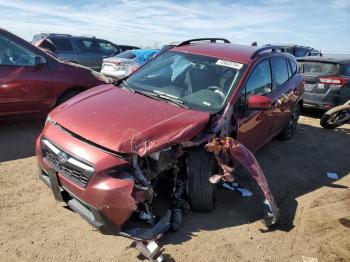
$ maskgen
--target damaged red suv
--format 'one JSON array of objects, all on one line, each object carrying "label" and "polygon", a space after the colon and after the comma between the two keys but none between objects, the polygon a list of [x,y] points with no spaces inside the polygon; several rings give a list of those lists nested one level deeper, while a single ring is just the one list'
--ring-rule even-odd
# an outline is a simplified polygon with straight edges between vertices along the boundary
[{"label": "damaged red suv", "polygon": [[[258,183],[266,198],[264,202],[267,208],[267,226],[275,223],[278,217],[278,211],[261,168],[252,154],[277,135],[283,140],[291,138],[296,129],[303,90],[303,75],[298,73],[296,60],[292,55],[282,52],[283,47],[269,46],[261,48],[232,44],[226,39],[194,39],[182,43],[151,60],[127,78],[114,83],[91,89],[62,104],[50,113],[43,131],[37,140],[36,151],[40,169],[40,177],[52,190],[56,200],[67,202],[70,208],[103,233],[123,235],[135,239],[151,239],[171,227],[176,230],[181,222],[181,214],[190,208],[195,211],[208,212],[214,210],[215,196],[215,183],[234,182],[234,166],[241,165],[247,169]],[[156,203],[164,199],[162,208]],[[164,202],[169,206],[164,209]]]}]

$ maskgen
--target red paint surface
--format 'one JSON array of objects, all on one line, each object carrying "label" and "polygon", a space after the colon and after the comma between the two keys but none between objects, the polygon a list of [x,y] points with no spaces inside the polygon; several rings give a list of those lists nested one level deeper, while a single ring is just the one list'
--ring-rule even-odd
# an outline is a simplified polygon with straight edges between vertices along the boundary
[{"label": "red paint surface", "polygon": [[272,99],[269,98],[269,97],[257,95],[253,95],[249,97],[248,102],[248,108],[255,109],[267,109],[271,108],[272,104]]},{"label": "red paint surface", "polygon": [[189,140],[199,133],[207,125],[209,118],[209,113],[186,109],[163,101],[159,101],[121,89],[112,85],[106,85],[91,89],[83,94],[77,96],[66,103],[59,107],[51,113],[52,118],[58,123],[72,132],[78,134],[86,139],[117,152],[124,153],[137,154],[141,156],[151,153],[172,145]]},{"label": "red paint surface", "polygon": [[[129,218],[132,213],[136,208],[135,200],[132,196],[132,192],[134,185],[134,181],[129,179],[120,179],[113,177],[107,175],[107,171],[114,167],[128,163],[121,159],[104,152],[73,137],[63,132],[57,128],[51,125],[46,125],[43,131],[46,137],[50,138],[50,141],[56,144],[60,143],[60,147],[70,154],[84,159],[89,162],[94,163],[95,173],[89,182],[86,188],[82,188],[58,173],[59,182],[63,187],[81,200],[101,210],[111,221],[120,226],[124,224]],[[40,143],[42,136],[40,135],[37,140],[36,145],[36,153],[39,164],[45,171],[51,169],[50,164],[43,158]]]},{"label": "red paint surface", "polygon": [[187,52],[200,55],[209,56],[241,63],[246,64],[250,63],[252,55],[257,48],[252,46],[244,45],[231,44],[221,43],[207,43],[205,44],[196,44],[177,47],[173,48],[171,51]]}]

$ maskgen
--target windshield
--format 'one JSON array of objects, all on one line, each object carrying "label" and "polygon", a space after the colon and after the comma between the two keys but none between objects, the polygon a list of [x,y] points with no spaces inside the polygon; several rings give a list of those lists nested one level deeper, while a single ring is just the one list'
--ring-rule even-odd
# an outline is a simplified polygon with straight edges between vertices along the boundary
[{"label": "windshield", "polygon": [[236,87],[243,70],[243,64],[211,57],[179,52],[168,51],[152,60],[127,79],[127,83],[132,89],[160,95],[181,101],[185,105],[189,107],[204,111],[216,111],[222,108],[232,90]]},{"label": "windshield", "polygon": [[338,64],[333,63],[317,62],[302,62],[303,66],[303,73],[310,74],[318,74],[316,75],[323,74],[336,74],[338,70],[339,67]]}]

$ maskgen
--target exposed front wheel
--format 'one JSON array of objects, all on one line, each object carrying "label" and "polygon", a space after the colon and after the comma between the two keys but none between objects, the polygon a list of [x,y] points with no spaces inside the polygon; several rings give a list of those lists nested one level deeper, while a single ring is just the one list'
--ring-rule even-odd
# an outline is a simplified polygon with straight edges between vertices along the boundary
[{"label": "exposed front wheel", "polygon": [[295,134],[299,117],[300,115],[300,107],[298,103],[294,108],[291,115],[289,120],[287,124],[283,129],[279,135],[278,138],[282,140],[288,140]]},{"label": "exposed front wheel", "polygon": [[214,156],[210,153],[203,149],[199,148],[190,151],[187,156],[187,164],[188,184],[188,188],[187,186],[189,200],[194,211],[203,212],[211,212],[215,207],[215,185],[209,182],[210,175],[213,175],[216,169],[216,161]]}]

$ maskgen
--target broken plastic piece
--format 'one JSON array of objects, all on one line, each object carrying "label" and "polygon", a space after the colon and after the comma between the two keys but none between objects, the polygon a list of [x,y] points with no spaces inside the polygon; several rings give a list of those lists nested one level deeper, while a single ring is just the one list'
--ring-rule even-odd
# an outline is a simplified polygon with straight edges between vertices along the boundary
[{"label": "broken plastic piece", "polygon": [[163,257],[161,254],[159,245],[153,240],[149,241],[136,241],[135,244],[135,248],[144,256],[150,261],[155,261],[159,262],[163,261]]},{"label": "broken plastic piece", "polygon": [[339,178],[337,174],[338,173],[327,172],[326,174],[329,178],[334,179],[338,179]]},{"label": "broken plastic piece", "polygon": [[209,179],[209,180],[212,184],[216,184],[217,183],[221,180],[223,176],[218,174],[216,174],[212,175]]},{"label": "broken plastic piece", "polygon": [[268,227],[272,226],[272,225],[276,224],[279,218],[279,210],[275,204],[268,201],[270,200],[266,199],[265,199],[264,203],[265,207],[265,214],[266,214],[262,221],[265,226]]}]

